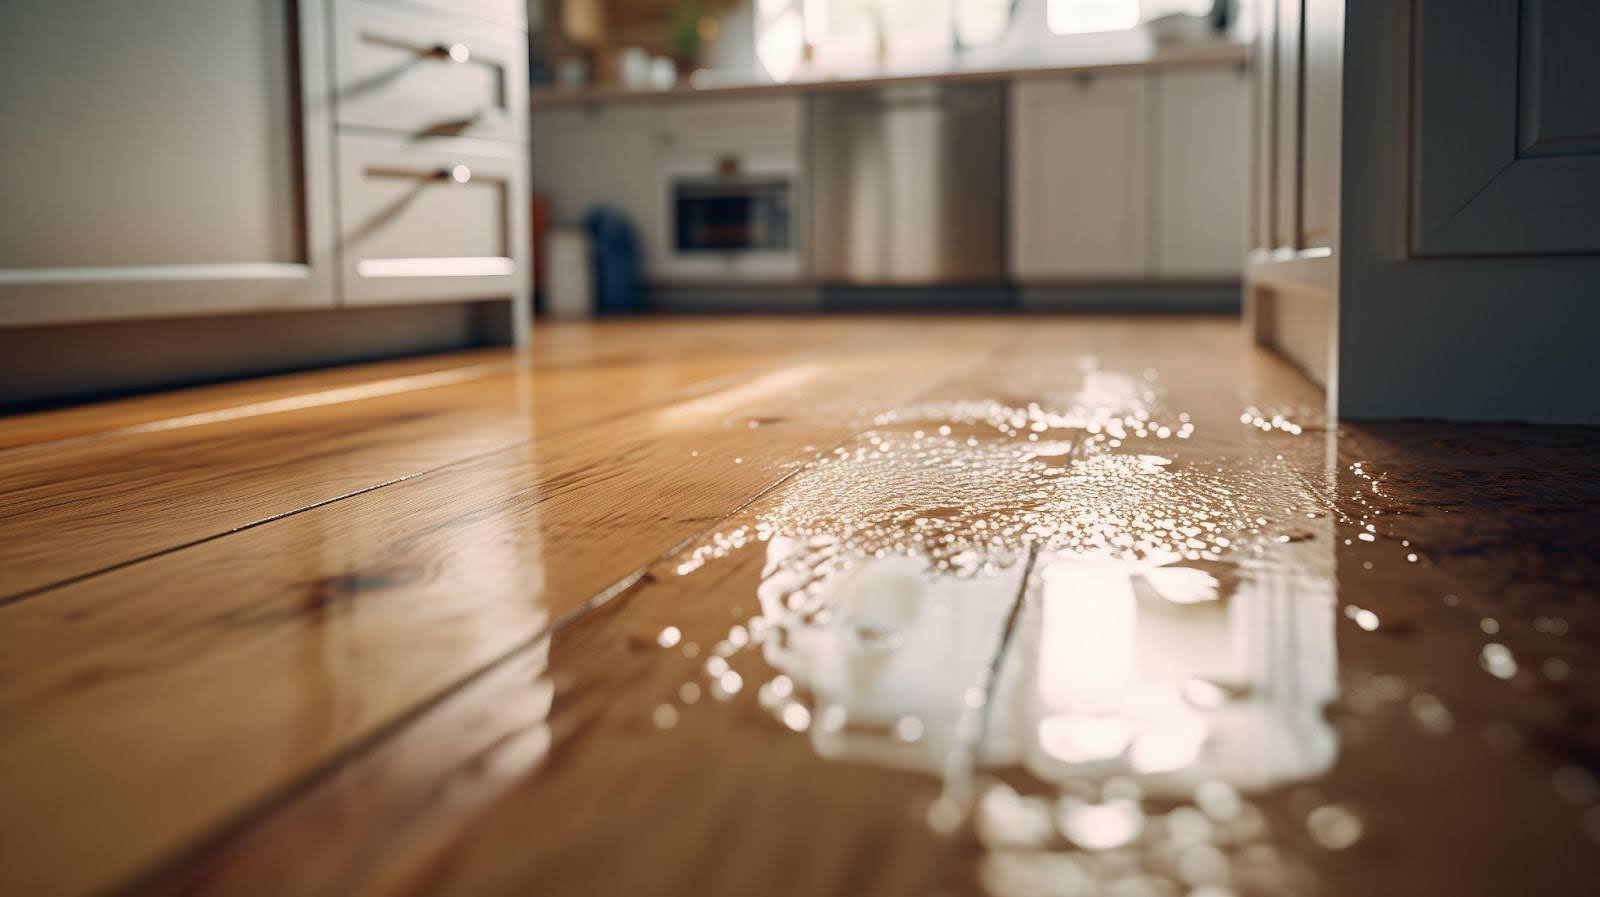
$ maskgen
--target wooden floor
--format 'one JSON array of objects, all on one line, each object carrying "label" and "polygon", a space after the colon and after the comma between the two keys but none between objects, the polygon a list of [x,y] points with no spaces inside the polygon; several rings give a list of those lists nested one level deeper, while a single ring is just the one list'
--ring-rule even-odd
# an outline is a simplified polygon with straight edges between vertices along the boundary
[{"label": "wooden floor", "polygon": [[1327,426],[1320,394],[1286,365],[1243,344],[1236,322],[1201,318],[837,317],[543,325],[528,356],[492,351],[316,372],[0,419],[0,894],[413,895],[1284,895],[1594,895],[1600,889],[1600,434],[1591,429],[1409,424]]}]

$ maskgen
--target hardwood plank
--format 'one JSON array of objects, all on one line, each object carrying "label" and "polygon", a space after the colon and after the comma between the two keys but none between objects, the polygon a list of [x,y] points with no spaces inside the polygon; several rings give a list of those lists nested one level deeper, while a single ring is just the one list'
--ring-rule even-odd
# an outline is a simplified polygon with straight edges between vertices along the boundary
[{"label": "hardwood plank", "polygon": [[[695,672],[731,624],[748,622],[768,557],[757,543],[691,577],[676,575],[684,555],[668,558],[628,594],[523,652],[338,771],[275,816],[151,885],[150,894],[360,894],[627,893],[923,893],[946,875],[938,859],[947,849],[922,816],[941,788],[936,759],[921,774],[828,764],[756,703],[756,686],[781,672],[747,651],[730,658],[746,685],[729,704],[712,701],[707,680]],[[1075,321],[1069,324],[1032,322],[1012,335],[1001,358],[923,398],[936,402],[1064,395],[1084,384],[1078,352],[1097,351],[1111,368],[1155,350],[1197,359],[1214,355],[1234,337],[1230,330],[1205,322],[1127,329]],[[1266,356],[1245,366],[1215,365],[1182,382],[1174,401],[1194,400],[1236,427],[1236,377],[1274,396],[1315,397],[1284,366]],[[655,646],[655,638],[669,624],[702,650],[697,661]],[[655,732],[651,713],[665,702],[683,716],[672,732]],[[698,705],[686,707],[674,697],[686,679],[706,689]],[[732,529],[797,487],[792,481],[721,530]],[[943,700],[960,707],[968,684],[958,679]],[[934,716],[927,715],[924,743],[936,742]],[[551,807],[560,807],[560,825],[550,824]],[[784,858],[798,851],[804,870]],[[607,859],[625,844],[624,860]]]},{"label": "hardwood plank", "polygon": [[[0,417],[0,462],[11,449],[113,434],[200,425],[317,404],[331,404],[437,386],[512,370],[518,362],[512,350],[493,348],[336,367],[159,392],[58,409]],[[848,331],[835,323],[813,319],[788,320],[761,318],[739,320],[546,322],[535,331],[529,354],[535,367],[616,366],[651,361],[671,361],[732,344],[749,353],[799,351]],[[781,321],[782,332],[775,331],[774,321]]]},{"label": "hardwood plank", "polygon": [[[1168,411],[1187,411],[1201,425],[1193,440],[1161,450],[1217,469],[1241,499],[1287,525],[1315,499],[1324,513],[1250,576],[1286,604],[1349,603],[1337,618],[1347,701],[1329,713],[1340,761],[1310,787],[1295,783],[1246,798],[1247,811],[1267,819],[1267,836],[1225,835],[1232,889],[1241,894],[1588,894],[1595,863],[1582,829],[1582,764],[1594,764],[1595,670],[1594,553],[1586,549],[1595,526],[1594,433],[1347,424],[1338,445],[1300,413],[1314,396],[1271,358],[1230,360],[1210,327],[1186,335],[1143,327],[1084,334],[1039,325],[1010,344],[1011,362],[991,365],[989,391],[1022,399],[1074,383],[1050,358],[1093,345],[1108,368],[1159,360]],[[944,842],[927,829],[921,813],[940,788],[939,777],[855,763],[823,763],[813,740],[787,732],[751,699],[755,686],[780,671],[746,650],[730,658],[745,685],[731,702],[674,700],[678,683],[702,679],[698,663],[653,641],[670,624],[703,649],[752,615],[765,557],[757,543],[682,577],[674,555],[629,593],[529,647],[344,764],[282,810],[149,886],[155,894],[753,894],[1012,894],[1047,872],[1063,887],[1075,876],[1155,875],[1141,887],[1190,887],[1161,842],[1168,810],[1195,808],[1173,795],[1143,799],[1150,849],[1101,852],[1074,850],[1059,837],[987,851],[965,834]],[[1045,806],[1099,784],[1089,771],[1061,787],[1009,768],[1004,779]],[[1510,644],[1520,667],[1504,684],[1482,668],[1485,641]],[[1354,845],[1331,847],[1342,831],[1319,831],[1311,811],[1327,806],[1357,820]],[[1309,438],[1236,420],[1247,404],[1306,426]],[[1038,675],[1040,632],[1018,640],[1020,681]],[[1286,676],[1258,684],[1291,697],[1311,684]],[[676,705],[675,727],[659,732],[650,717],[660,704]],[[1560,678],[1532,670],[1546,656],[1568,665]],[[1349,616],[1350,604],[1379,614],[1374,631]],[[799,487],[792,480],[747,513],[754,515]],[[1315,651],[1314,643],[1275,645],[1281,657]],[[836,492],[844,517],[859,496]],[[1405,560],[1419,549],[1441,566]]]},{"label": "hardwood plank", "polygon": [[160,430],[66,446],[9,461],[0,472],[0,599],[22,595],[387,484],[596,418],[663,401],[694,385],[747,370],[758,360],[744,357],[605,369],[574,380],[563,372],[514,372],[431,389],[172,430]]},{"label": "hardwood plank", "polygon": [[[1593,535],[1600,516],[1592,430],[1319,424],[1320,395],[1277,359],[1243,347],[1235,327],[1206,320],[847,320],[848,342],[663,406],[623,415],[107,574],[0,610],[0,892],[115,888],[123,893],[263,895],[726,893],[1025,894],[1030,880],[1183,893],[1219,874],[1240,897],[1296,893],[1587,894],[1595,739],[1600,697]],[[759,532],[844,538],[847,554],[895,545],[920,513],[950,520],[961,539],[994,533],[979,558],[1003,556],[1023,539],[1018,500],[1040,487],[1005,463],[905,451],[908,432],[944,421],[997,449],[1071,441],[1063,461],[1151,456],[1136,472],[1076,477],[1040,523],[1074,521],[1081,544],[1142,522],[1177,540],[1165,517],[1242,532],[1226,551],[1180,565],[1218,577],[1219,607],[1270,605],[1284,612],[1230,620],[1230,650],[1269,665],[1233,685],[1240,701],[1317,701],[1324,683],[1273,673],[1271,663],[1317,661],[1338,641],[1342,700],[1326,714],[1293,715],[1289,742],[1260,742],[1242,782],[1302,771],[1244,801],[1267,825],[1265,841],[1220,818],[1208,823],[1227,868],[1175,864],[1173,810],[1192,809],[1177,777],[1053,767],[1023,752],[1042,729],[1049,658],[1095,647],[1051,652],[1042,592],[1029,592],[1014,620],[1001,675],[988,683],[989,737],[942,765],[907,755],[961,735],[956,694],[996,629],[994,616],[938,615],[932,643],[898,623],[896,688],[860,714],[849,745],[819,735],[817,703],[806,735],[791,732],[761,703],[758,686],[783,671],[806,697],[838,693],[802,629],[729,654],[743,687],[729,700],[682,701],[679,684],[708,685],[714,646],[764,611],[762,585],[790,573]],[[926,809],[982,760],[983,769],[1047,809],[1134,780],[1144,829],[1134,849],[1075,848],[1053,817],[1043,838],[998,831],[979,803],[949,839],[928,829]],[[1159,667],[1217,649],[1214,611],[1182,612],[1198,632],[1139,617],[1140,644]],[[653,348],[647,326],[612,339],[601,329],[573,332],[571,355],[633,367]],[[1189,439],[1102,431],[1094,454],[1085,422],[1140,410],[1171,423],[1181,411],[1198,427]],[[793,461],[869,427],[892,436],[887,451],[797,473]],[[996,418],[987,402],[1077,409],[1041,434]],[[1334,768],[1316,775],[1281,749],[1336,734]],[[909,746],[871,718],[903,708],[924,724]],[[1304,606],[1336,620],[1261,642]],[[776,352],[793,344],[758,325],[728,341]],[[669,624],[700,649],[694,659],[655,640]],[[577,362],[573,377],[598,377],[608,365]],[[1314,824],[1319,809],[1337,811],[1333,831]],[[857,594],[896,594],[883,582]]]},{"label": "hardwood plank", "polygon": [[[169,419],[142,430],[0,456],[0,601],[407,478],[431,469],[590,420],[661,402],[693,386],[773,363],[773,351],[732,327],[649,333],[608,328],[600,350],[592,340],[593,327],[558,328],[537,348],[545,353],[533,371],[507,354],[474,367],[278,398],[201,415],[209,420]],[[804,350],[849,336],[842,329],[812,328],[813,341],[790,340]],[[107,417],[121,419],[113,406]]]},{"label": "hardwood plank", "polygon": [[[788,471],[806,444],[824,445],[855,431],[864,390],[883,402],[902,402],[989,349],[1004,329],[979,322],[920,327],[908,346],[784,365],[749,380],[663,407],[599,422],[118,570],[1,608],[0,763],[9,820],[28,819],[19,836],[0,843],[0,888],[35,893],[75,893],[107,887],[179,848],[380,731],[417,705],[530,640],[618,578],[725,515]],[[117,744],[113,754],[73,748]]]}]

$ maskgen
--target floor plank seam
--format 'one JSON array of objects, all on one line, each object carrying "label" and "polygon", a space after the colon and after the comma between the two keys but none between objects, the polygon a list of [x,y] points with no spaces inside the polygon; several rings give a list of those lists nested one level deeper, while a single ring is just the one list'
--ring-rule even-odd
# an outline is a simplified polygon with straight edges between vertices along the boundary
[{"label": "floor plank seam", "polygon": [[[514,368],[515,362],[493,362],[426,374],[372,381],[367,383],[236,405],[94,432],[23,444],[0,449],[0,463],[17,455],[101,440],[168,431],[263,416],[392,396],[455,385],[485,378]],[[383,389],[384,384],[392,384],[393,388]]]},{"label": "floor plank seam", "polygon": [[[204,868],[206,856],[225,849],[228,843],[339,774],[342,770],[501,668],[514,663],[559,632],[632,590],[649,577],[651,570],[717,530],[722,524],[744,513],[766,497],[807,470],[801,465],[756,491],[746,501],[596,593],[537,632],[483,664],[337,752],[298,781],[264,797],[163,860],[158,860],[147,873],[136,876],[130,884],[109,892],[117,897],[132,897],[161,889],[162,884],[180,881],[183,868]],[[943,378],[911,397],[907,403],[920,401],[1003,354],[1000,345],[985,352],[960,372]],[[833,442],[819,453],[824,454],[842,446],[871,428],[870,424]]]},{"label": "floor plank seam", "polygon": [[[0,595],[0,610],[43,594],[166,556],[229,536],[405,482],[471,464],[500,453],[584,428],[655,410],[712,392],[723,387],[793,363],[795,358],[749,371],[721,376],[687,386],[681,391],[656,402],[627,409],[602,417],[513,441],[503,445],[314,503],[249,522],[203,537],[10,595]],[[804,353],[801,358],[815,353]]]}]

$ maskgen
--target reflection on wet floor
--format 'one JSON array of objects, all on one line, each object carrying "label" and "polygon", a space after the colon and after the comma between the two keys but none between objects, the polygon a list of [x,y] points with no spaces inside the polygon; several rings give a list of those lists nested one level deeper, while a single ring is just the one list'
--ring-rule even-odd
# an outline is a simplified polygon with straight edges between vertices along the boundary
[{"label": "reflection on wet floor", "polygon": [[[1405,634],[1405,621],[1386,621],[1344,582],[1353,563],[1364,572],[1431,565],[1406,530],[1419,508],[1388,496],[1382,472],[1361,461],[1336,470],[1335,440],[1306,409],[1243,407],[1234,419],[1200,420],[1165,405],[1156,373],[1107,372],[1091,359],[1077,363],[1076,389],[1016,399],[930,401],[882,411],[858,439],[825,450],[735,524],[684,551],[667,566],[690,577],[734,554],[764,550],[766,561],[753,612],[693,659],[679,694],[656,708],[654,723],[668,729],[689,712],[723,712],[721,701],[753,700],[827,760],[908,769],[939,778],[941,795],[926,809],[927,825],[970,858],[948,884],[1005,897],[1088,894],[1149,895],[1312,894],[1328,892],[1324,858],[1360,845],[1372,826],[1368,811],[1319,785],[1345,750],[1371,750],[1373,721],[1403,715],[1426,736],[1451,736],[1459,726],[1445,700],[1402,676],[1340,667],[1336,632]],[[1557,766],[1554,796],[1573,804],[1600,857],[1600,788],[1582,756]],[[1510,681],[1526,672],[1486,617],[1478,665],[1494,680]],[[756,653],[770,669],[763,681],[747,683],[728,658]],[[1541,672],[1551,682],[1571,676],[1568,661],[1550,657]],[[1383,850],[1405,852],[1405,836],[1389,825]],[[1484,730],[1490,746],[1515,739],[1490,723]],[[1564,618],[1539,616],[1539,631],[1566,630]],[[1402,893],[1369,868],[1376,893]],[[660,645],[677,649],[683,635],[672,627]]]}]

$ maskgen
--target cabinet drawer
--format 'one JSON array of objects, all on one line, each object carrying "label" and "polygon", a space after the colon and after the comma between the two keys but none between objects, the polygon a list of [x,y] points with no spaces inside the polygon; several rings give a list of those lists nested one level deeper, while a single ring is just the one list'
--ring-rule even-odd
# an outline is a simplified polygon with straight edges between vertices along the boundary
[{"label": "cabinet drawer", "polygon": [[339,124],[390,130],[416,135],[456,136],[523,141],[527,86],[525,34],[517,30],[361,0],[347,0],[336,5],[336,116]]},{"label": "cabinet drawer", "polygon": [[456,140],[411,144],[386,139],[346,136],[339,139],[339,218],[343,257],[343,298],[347,305],[521,296],[528,286],[527,193],[521,151],[498,154],[495,143]]}]

